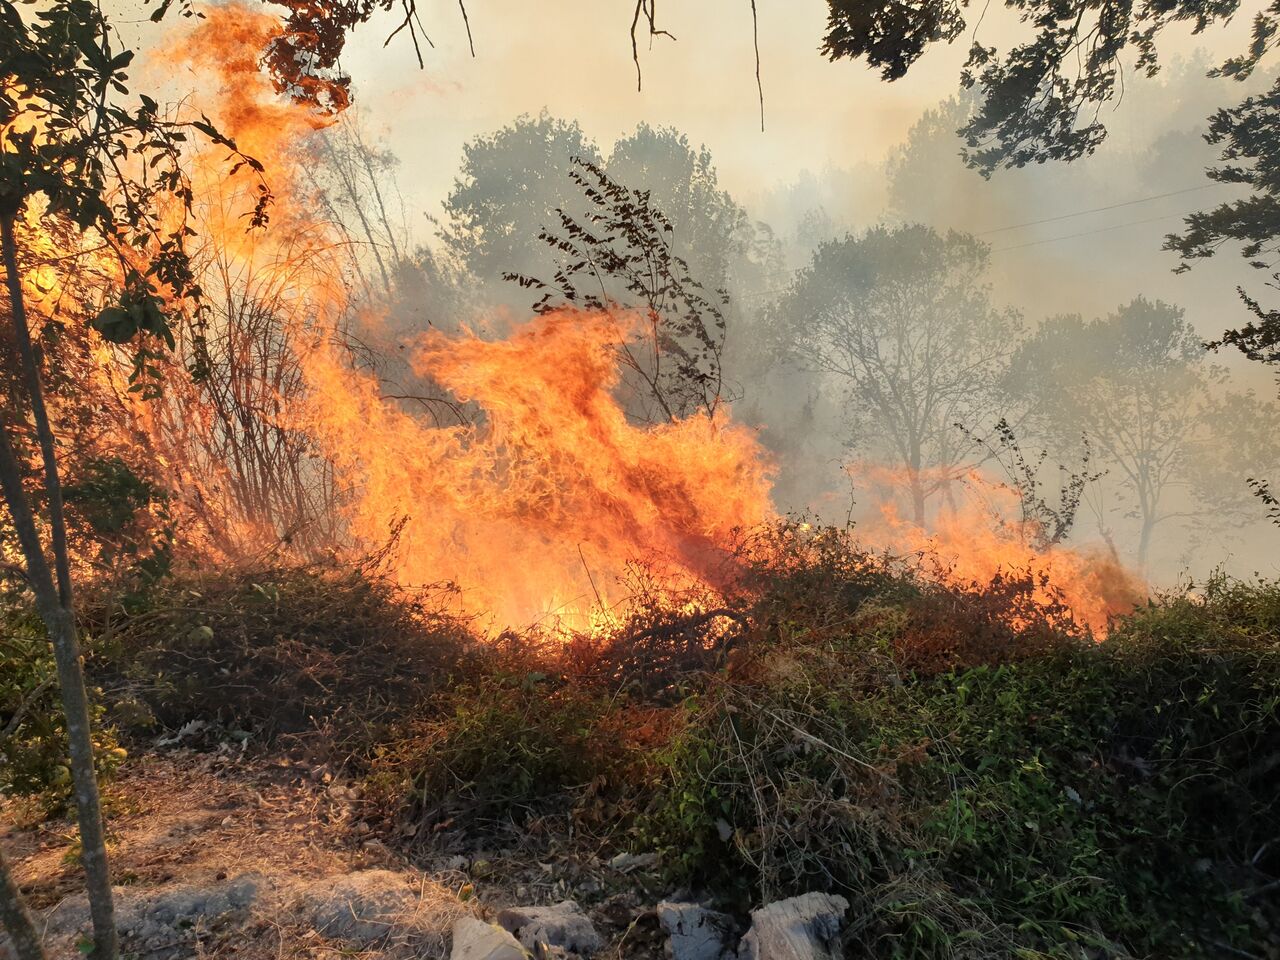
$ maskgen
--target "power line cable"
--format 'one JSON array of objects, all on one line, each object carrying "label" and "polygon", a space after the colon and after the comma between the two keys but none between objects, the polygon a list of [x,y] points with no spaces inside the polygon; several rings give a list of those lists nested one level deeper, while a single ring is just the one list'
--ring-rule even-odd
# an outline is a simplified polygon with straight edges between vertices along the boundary
[{"label": "power line cable", "polygon": [[984,236],[1016,229],[1064,220],[1095,213],[1102,212],[1206,189],[1220,185],[1213,182],[1127,201],[1107,205],[1080,211],[1001,227],[976,233],[975,236]]},{"label": "power line cable", "polygon": [[993,249],[992,253],[1014,250],[1103,233],[1127,227],[1187,216],[1187,212],[1181,212],[1117,224],[1110,226],[1057,237],[1049,238]]}]

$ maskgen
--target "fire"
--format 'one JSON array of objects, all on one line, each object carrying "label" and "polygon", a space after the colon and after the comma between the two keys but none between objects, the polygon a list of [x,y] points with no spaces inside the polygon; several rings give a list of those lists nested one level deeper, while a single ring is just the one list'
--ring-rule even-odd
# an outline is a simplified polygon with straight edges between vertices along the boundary
[{"label": "fire", "polygon": [[310,422],[350,492],[349,521],[353,534],[377,542],[394,519],[405,518],[396,568],[404,581],[421,582],[448,577],[465,586],[471,608],[492,612],[496,626],[520,625],[549,616],[569,625],[588,623],[593,608],[610,605],[610,595],[630,559],[651,559],[669,573],[715,583],[724,548],[737,530],[771,520],[770,470],[753,434],[721,413],[641,429],[629,422],[617,400],[616,320],[605,316],[562,311],[532,319],[499,343],[430,333],[419,339],[413,358],[414,369],[480,410],[476,422],[452,427],[430,426],[383,401],[373,378],[354,374],[325,350],[311,354],[306,365],[315,393]]},{"label": "fire", "polygon": [[925,528],[903,518],[888,489],[905,487],[905,479],[895,470],[862,466],[853,468],[862,477],[872,476],[882,493],[878,517],[868,521],[859,529],[863,540],[893,552],[917,554],[924,560],[925,573],[951,584],[986,586],[1000,576],[1031,574],[1037,580],[1032,599],[1042,605],[1064,604],[1078,624],[1088,627],[1097,638],[1105,637],[1112,617],[1132,611],[1146,596],[1145,586],[1109,549],[1099,545],[1037,547],[1035,526],[1018,519],[1018,494],[1004,485],[993,483],[974,471],[950,483],[947,500]]},{"label": "fire", "polygon": [[[273,17],[232,3],[208,9],[204,20],[161,55],[168,68],[192,68],[222,91],[210,114],[215,126],[266,167],[265,183],[248,170],[229,177],[223,149],[195,151],[191,170],[200,220],[202,285],[216,305],[208,337],[223,336],[250,317],[271,316],[281,363],[301,386],[287,393],[283,377],[268,378],[249,406],[265,425],[302,439],[310,451],[299,482],[332,486],[320,501],[335,515],[320,546],[346,554],[391,545],[387,560],[404,584],[455,582],[465,610],[499,629],[539,622],[588,629],[626,598],[622,583],[633,560],[648,562],[661,577],[716,588],[725,585],[726,555],[739,533],[777,519],[771,500],[772,465],[754,434],[723,410],[645,428],[630,421],[618,399],[617,347],[630,321],[609,315],[562,311],[513,325],[503,340],[428,332],[406,346],[414,377],[439,389],[468,412],[451,425],[434,422],[407,402],[386,396],[376,372],[357,367],[341,345],[348,324],[378,324],[378,303],[350,301],[348,278],[352,245],[340,227],[320,216],[299,148],[316,129],[340,120],[278,95],[256,59],[281,29]],[[1101,634],[1110,615],[1132,605],[1142,593],[1111,557],[1087,550],[1035,550],[1017,526],[995,524],[975,503],[942,511],[928,533],[886,511],[884,521],[858,532],[889,550],[926,552],[937,577],[986,584],[1002,572],[1035,570],[1047,573],[1051,587],[1039,600],[1064,600],[1079,621]],[[130,436],[141,436],[154,464],[169,471],[169,487],[220,518],[225,535],[210,537],[226,554],[285,535],[283,520],[238,508],[228,466],[200,442],[215,420],[209,402],[175,366],[167,397],[150,403],[127,400]],[[268,183],[273,199],[269,229],[247,231],[245,215]],[[40,265],[26,279],[34,297],[57,297],[58,278]]]}]

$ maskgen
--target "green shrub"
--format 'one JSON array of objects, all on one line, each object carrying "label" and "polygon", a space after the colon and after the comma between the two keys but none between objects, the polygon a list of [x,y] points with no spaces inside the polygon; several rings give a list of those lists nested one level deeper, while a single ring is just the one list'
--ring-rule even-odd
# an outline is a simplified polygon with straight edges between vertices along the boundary
[{"label": "green shrub", "polygon": [[373,762],[369,778],[372,798],[392,817],[428,829],[446,823],[479,837],[497,825],[519,822],[552,809],[571,811],[580,818],[601,820],[605,809],[592,804],[643,778],[641,771],[654,741],[663,739],[665,712],[532,672],[524,674],[493,673],[451,693],[435,706],[433,715],[408,724],[401,739],[384,749]]},{"label": "green shrub", "polygon": [[[49,808],[59,808],[69,797],[72,789],[64,722],[58,692],[56,668],[51,646],[41,622],[14,597],[0,601],[0,794],[37,797]],[[112,729],[102,727],[101,691],[91,690],[97,767],[100,777],[110,777],[126,755],[117,743]]]},{"label": "green shrub", "polygon": [[1203,956],[1213,943],[1240,949],[1276,934],[1275,914],[1251,894],[1280,869],[1280,854],[1268,845],[1280,832],[1280,588],[1217,581],[1196,597],[1168,597],[1120,622],[1105,644],[1064,646],[1018,662],[973,666],[938,674],[892,674],[859,666],[886,658],[884,636],[828,638],[821,645],[775,642],[757,650],[753,665],[686,707],[687,721],[662,758],[672,774],[643,826],[678,881],[708,886],[744,903],[816,888],[840,890],[855,899],[859,943],[873,956],[1009,955],[1015,947],[1032,956]]}]

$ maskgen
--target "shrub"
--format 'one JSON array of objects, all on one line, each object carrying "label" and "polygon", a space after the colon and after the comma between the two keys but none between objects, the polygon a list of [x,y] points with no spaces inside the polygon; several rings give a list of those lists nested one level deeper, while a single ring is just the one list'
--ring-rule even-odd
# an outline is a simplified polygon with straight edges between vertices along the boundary
[{"label": "shrub", "polygon": [[[0,596],[0,794],[37,797],[49,808],[59,808],[69,799],[72,788],[64,721],[59,698],[55,660],[43,625],[18,596]],[[99,703],[101,691],[90,690],[94,701],[92,716],[96,728],[93,735],[99,776],[109,777],[125,757],[110,728],[101,726],[102,709]]]},{"label": "shrub", "polygon": [[404,591],[368,568],[313,565],[219,571],[201,576],[174,576],[153,586],[143,605],[119,606],[101,602],[87,614],[108,652],[93,664],[110,683],[115,701],[141,705],[161,724],[173,728],[196,718],[249,732],[262,739],[324,730],[330,751],[365,748],[419,700],[449,685],[468,669],[473,643],[466,624],[441,612],[436,593]]},{"label": "shrub", "polygon": [[873,673],[851,667],[860,646],[871,660],[885,656],[882,638],[832,638],[820,648],[779,643],[757,651],[752,669],[687,706],[688,720],[664,756],[672,777],[643,826],[678,879],[756,900],[817,888],[837,889],[857,900],[858,940],[874,956],[939,956],[1022,950],[1050,954],[1201,956],[1215,943],[1238,950],[1278,933],[1256,893],[1280,866],[1269,844],[1280,830],[1280,587],[1215,582],[1199,596],[1168,597],[1120,622],[1109,640],[1097,646],[1065,646],[1019,662],[972,666],[938,674],[896,675],[876,686]]},{"label": "shrub", "polygon": [[433,707],[433,715],[406,724],[401,738],[378,752],[369,775],[370,797],[389,817],[408,825],[424,841],[438,828],[452,826],[478,841],[509,824],[517,825],[554,809],[571,813],[580,823],[615,821],[623,812],[611,804],[632,784],[642,781],[655,743],[665,742],[669,711],[536,673],[494,673],[453,692]]}]

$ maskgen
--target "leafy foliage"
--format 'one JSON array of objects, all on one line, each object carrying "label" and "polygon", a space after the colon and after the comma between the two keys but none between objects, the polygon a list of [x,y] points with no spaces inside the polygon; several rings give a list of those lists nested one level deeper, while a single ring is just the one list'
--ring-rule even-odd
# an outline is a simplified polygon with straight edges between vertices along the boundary
[{"label": "leafy foliage", "polygon": [[1202,956],[1211,944],[1254,945],[1277,934],[1263,906],[1271,868],[1267,843],[1276,826],[1276,716],[1280,688],[1275,587],[1217,582],[1206,585],[1203,600],[1171,597],[1123,622],[1103,645],[1069,646],[1002,665],[977,664],[933,675],[886,674],[876,634],[856,618],[847,633],[817,644],[779,636],[754,650],[751,669],[686,706],[687,715],[663,760],[674,772],[644,829],[680,880],[710,884],[747,902],[818,888],[839,890],[854,899],[855,940],[867,956],[1080,956]]},{"label": "leafy foliage", "polygon": [[[1270,273],[1265,283],[1274,288],[1280,285],[1280,274],[1273,268],[1280,246],[1280,165],[1277,161],[1276,143],[1280,141],[1280,81],[1264,94],[1248,97],[1236,107],[1220,109],[1210,120],[1206,141],[1222,147],[1222,165],[1208,170],[1208,175],[1218,182],[1246,186],[1252,190],[1251,195],[1187,217],[1184,232],[1167,236],[1165,248],[1176,252],[1184,259],[1180,269],[1187,270],[1189,261],[1210,257],[1224,244],[1238,245],[1242,255],[1253,268]],[[1280,362],[1280,311],[1268,308],[1242,288],[1237,291],[1254,320],[1236,329],[1227,331],[1214,345],[1236,347],[1249,358],[1266,363]]]},{"label": "leafy foliage", "polygon": [[[0,795],[38,797],[47,807],[59,808],[69,800],[73,784],[66,758],[68,753],[63,715],[58,705],[55,662],[43,627],[14,595],[7,591],[0,595],[0,620],[4,631],[0,638]],[[113,729],[102,724],[104,712],[100,706],[93,711],[96,765],[100,775],[109,777],[125,758],[125,751],[118,746]]]},{"label": "leafy foliage", "polygon": [[[1088,0],[1012,2],[1007,2],[1033,34],[1003,55],[974,38],[960,83],[964,88],[979,87],[983,95],[981,107],[962,129],[968,163],[984,171],[1056,160],[1073,160],[1092,152],[1107,135],[1099,116],[1101,108],[1115,96],[1124,56],[1132,56],[1135,70],[1152,77],[1159,69],[1157,37],[1169,25],[1189,23],[1198,32],[1230,18],[1239,8],[1239,0],[1140,0]],[[901,79],[932,43],[955,41],[968,31],[969,0],[932,4],[905,3],[900,0],[829,0],[828,30],[822,50],[830,59],[863,58],[887,80]]]},{"label": "leafy foliage", "polygon": [[[592,207],[582,222],[559,209],[560,230],[541,229],[539,239],[555,250],[560,263],[549,282],[525,275],[508,274],[506,278],[542,293],[533,308],[541,313],[570,305],[613,314],[639,310],[645,327],[637,344],[626,317],[620,317],[620,356],[625,367],[642,381],[641,405],[656,405],[660,420],[679,419],[698,409],[713,414],[723,398],[722,356],[727,325],[722,308],[727,305],[727,294],[709,295],[689,273],[687,261],[673,252],[673,226],[663,211],[651,204],[649,191],[629,188],[611,178],[598,164],[577,158],[569,175]],[[610,280],[621,284],[623,292],[611,291]]]},{"label": "leafy foliage", "polygon": [[[93,231],[114,254],[124,282],[118,305],[106,308],[93,324],[110,343],[125,343],[138,338],[133,378],[137,390],[154,393],[158,357],[139,334],[153,335],[171,347],[174,341],[164,312],[166,304],[198,299],[201,293],[186,246],[192,232],[186,221],[194,199],[180,162],[189,129],[229,149],[237,164],[261,173],[261,164],[241,153],[205,119],[182,123],[165,117],[154,99],[140,94],[137,105],[123,103],[133,51],[116,49],[113,28],[98,6],[88,0],[71,0],[35,10],[27,20],[9,0],[0,4],[0,218],[13,219],[35,196],[43,197],[45,217],[67,219],[82,231]],[[270,193],[261,182],[259,200],[250,222],[265,224]]]}]

